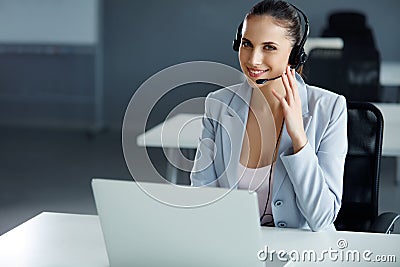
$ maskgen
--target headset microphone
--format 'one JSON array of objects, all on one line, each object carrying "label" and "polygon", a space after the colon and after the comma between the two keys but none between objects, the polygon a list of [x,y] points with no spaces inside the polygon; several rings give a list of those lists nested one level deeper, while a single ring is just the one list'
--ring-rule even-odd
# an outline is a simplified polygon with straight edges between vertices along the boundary
[{"label": "headset microphone", "polygon": [[[268,81],[274,80],[279,78],[283,76],[281,75],[278,76],[273,78],[261,79],[257,79],[256,82],[258,84],[264,84]],[[290,66],[290,69],[296,69],[292,67],[294,66]],[[286,72],[283,74],[286,75]]]},{"label": "headset microphone", "polygon": [[281,75],[278,76],[273,78],[263,79],[257,79],[256,82],[258,84],[264,84],[268,81],[274,80],[279,78],[283,76]]}]

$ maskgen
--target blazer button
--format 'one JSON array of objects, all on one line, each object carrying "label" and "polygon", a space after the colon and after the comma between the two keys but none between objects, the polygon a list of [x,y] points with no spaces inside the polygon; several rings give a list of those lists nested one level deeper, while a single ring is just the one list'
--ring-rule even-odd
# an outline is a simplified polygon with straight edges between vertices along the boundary
[{"label": "blazer button", "polygon": [[282,228],[286,228],[287,225],[286,222],[281,222],[283,221],[279,222],[278,223],[278,227]]},{"label": "blazer button", "polygon": [[283,201],[279,200],[278,199],[275,203],[275,207],[279,207],[279,206],[283,205]]}]

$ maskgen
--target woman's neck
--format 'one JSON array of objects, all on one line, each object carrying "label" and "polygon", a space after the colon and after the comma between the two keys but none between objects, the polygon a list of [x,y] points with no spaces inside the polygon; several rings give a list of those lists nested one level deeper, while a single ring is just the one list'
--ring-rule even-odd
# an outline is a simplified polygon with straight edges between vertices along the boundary
[{"label": "woman's neck", "polygon": [[263,87],[254,88],[253,92],[254,96],[254,100],[255,108],[260,108],[267,107],[264,105],[269,105],[269,107],[274,114],[280,111],[281,109],[281,105],[279,101],[272,93],[272,89],[274,89],[279,95],[286,96],[286,91],[280,78],[276,80],[267,82],[268,83],[262,86]]},{"label": "woman's neck", "polygon": [[271,92],[265,96],[265,93],[258,88],[254,88],[250,104],[251,111],[257,118],[261,119],[260,124],[263,120],[263,116],[272,116],[276,129],[282,122],[283,118],[283,113],[281,105],[279,101],[273,96]]}]

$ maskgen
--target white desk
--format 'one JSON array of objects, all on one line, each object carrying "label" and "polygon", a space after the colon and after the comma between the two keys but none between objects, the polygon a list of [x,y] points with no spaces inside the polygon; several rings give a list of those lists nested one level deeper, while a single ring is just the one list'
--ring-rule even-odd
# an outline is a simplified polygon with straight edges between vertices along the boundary
[{"label": "white desk", "polygon": [[309,54],[311,50],[317,48],[337,49],[341,49],[345,46],[344,45],[343,39],[336,37],[309,37],[306,42],[304,46],[304,51],[308,54]]},{"label": "white desk", "polygon": [[[171,154],[180,147],[186,149],[197,149],[198,139],[201,132],[201,121],[202,115],[198,114],[178,114],[137,137],[137,145],[141,146],[160,147],[169,148]],[[400,138],[397,137],[400,130],[400,104],[373,103],[382,111],[384,119],[384,130],[382,154],[384,156],[397,157],[396,178],[396,182],[400,185]]]},{"label": "white desk", "polygon": [[50,267],[57,266],[61,267],[74,266],[97,267],[105,267],[109,265],[104,242],[98,216],[88,215],[79,215],[55,213],[42,213],[1,236],[0,237],[0,266],[5,267]]},{"label": "white desk", "polygon": [[384,86],[396,87],[400,87],[400,62],[390,61],[383,61],[381,63],[380,80],[380,84]]},{"label": "white desk", "polygon": [[388,103],[373,103],[381,112],[383,116],[384,120],[384,126],[383,143],[382,152],[383,156],[389,156],[400,157],[400,139],[398,136],[400,129],[400,104]]},{"label": "white desk", "polygon": [[[109,266],[105,246],[99,221],[97,216],[54,213],[44,212],[5,234],[0,237],[0,266],[5,267],[17,266],[22,267],[48,267],[59,266],[66,267],[70,266],[101,267]],[[262,228],[264,239],[269,251],[274,250],[284,250],[289,253],[292,249],[302,253],[306,250],[314,250],[319,256],[324,249],[329,250],[329,248],[339,250],[336,243],[340,239],[345,239],[348,243],[348,247],[343,250],[358,250],[362,252],[367,249],[373,252],[371,258],[377,255],[395,255],[398,264],[400,260],[400,235],[389,235],[366,233],[344,232],[311,232],[292,229]],[[335,266],[365,266],[365,262],[356,263],[352,262],[331,262],[326,256],[327,261]],[[288,266],[311,266],[310,262],[290,262]],[[372,266],[397,266],[396,263],[376,263]]]},{"label": "white desk", "polygon": [[138,146],[173,148],[196,149],[197,147],[201,129],[201,120],[204,114],[195,114],[181,113],[174,116],[161,123],[142,134],[138,136],[136,140]]},{"label": "white desk", "polygon": [[384,120],[383,142],[382,151],[382,156],[396,157],[396,184],[400,186],[400,140],[399,136],[400,126],[400,104],[384,103],[374,103],[380,110],[383,116]]},{"label": "white desk", "polygon": [[[297,261],[291,262],[286,266],[370,266],[398,266],[400,253],[399,245],[400,239],[400,235],[387,235],[381,234],[339,231],[335,232],[328,231],[318,232],[311,232],[294,229],[270,228],[263,228],[263,234],[269,251],[274,250],[276,251],[283,250],[296,259],[297,255],[295,253],[289,254],[292,251],[297,251],[301,257],[308,251],[314,251],[317,259],[325,257],[324,263],[309,261],[301,262]],[[382,255],[394,255],[396,258],[396,263],[377,263],[367,262],[363,260],[362,255],[367,250],[373,252],[369,258],[375,260],[375,256]],[[328,255],[323,253],[324,250],[330,250],[337,251],[338,256],[343,253],[344,257],[344,261],[336,260],[330,260]],[[356,251],[360,252],[360,262],[354,262],[350,256],[349,251]],[[347,242],[347,247],[340,249],[338,246],[338,240],[346,240],[342,243]],[[351,260],[346,262],[346,258]]]}]

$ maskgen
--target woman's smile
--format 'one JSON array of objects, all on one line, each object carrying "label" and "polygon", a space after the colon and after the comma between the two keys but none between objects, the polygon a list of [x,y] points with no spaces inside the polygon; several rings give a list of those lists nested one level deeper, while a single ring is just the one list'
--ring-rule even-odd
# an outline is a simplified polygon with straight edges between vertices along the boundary
[{"label": "woman's smile", "polygon": [[258,78],[259,77],[268,71],[269,70],[263,70],[251,68],[247,67],[247,68],[249,75],[250,76],[254,78]]}]

